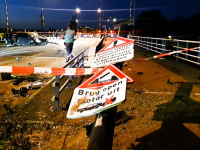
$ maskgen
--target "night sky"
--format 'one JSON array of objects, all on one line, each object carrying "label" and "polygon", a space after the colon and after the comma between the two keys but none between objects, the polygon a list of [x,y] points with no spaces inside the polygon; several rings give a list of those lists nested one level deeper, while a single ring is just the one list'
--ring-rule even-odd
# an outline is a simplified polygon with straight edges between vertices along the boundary
[{"label": "night sky", "polygon": [[[9,25],[14,29],[41,29],[40,23],[41,5],[41,1],[44,9],[43,13],[45,17],[45,30],[47,30],[51,27],[53,29],[66,29],[67,25],[71,19],[73,13],[78,6],[82,11],[77,15],[77,19],[79,20],[78,26],[87,26],[95,28],[98,28],[99,20],[99,14],[97,13],[97,9],[100,8],[103,10],[104,18],[106,20],[111,17],[112,18],[116,18],[117,20],[126,19],[130,19],[130,0],[11,0],[7,0],[8,9]],[[135,14],[136,18],[142,11],[148,11],[154,9],[160,10],[163,15],[168,19],[172,19],[179,16],[185,18],[187,18],[194,14],[200,13],[200,0],[135,0],[136,6]],[[5,0],[0,0],[0,28],[6,28],[5,5]],[[105,24],[109,23],[105,21]]]}]

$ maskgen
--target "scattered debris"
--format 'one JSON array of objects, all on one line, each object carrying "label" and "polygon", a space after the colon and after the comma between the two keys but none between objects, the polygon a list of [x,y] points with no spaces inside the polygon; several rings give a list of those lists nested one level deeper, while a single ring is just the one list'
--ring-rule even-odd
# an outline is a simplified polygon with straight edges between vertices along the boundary
[{"label": "scattered debris", "polygon": [[21,59],[18,57],[16,57],[16,61],[19,61]]},{"label": "scattered debris", "polygon": [[158,59],[165,60],[166,60],[166,58],[160,58]]},{"label": "scattered debris", "polygon": [[9,113],[13,113],[14,111],[10,108],[6,105],[8,104],[3,104],[3,106]]},{"label": "scattered debris", "polygon": [[131,119],[131,117],[127,115],[125,111],[119,111],[121,112],[117,112],[116,121],[115,120],[115,125],[118,125],[122,123],[126,123],[127,121]]},{"label": "scattered debris", "polygon": [[167,83],[169,84],[173,84],[175,83],[171,82],[168,78]]},{"label": "scattered debris", "polygon": [[15,89],[11,89],[12,93],[15,95],[19,95],[25,97],[26,97],[28,91],[27,87],[21,87],[21,88],[17,90]]},{"label": "scattered debris", "polygon": [[137,72],[138,75],[142,75],[144,73],[142,72]]},{"label": "scattered debris", "polygon": [[28,63],[28,65],[33,65],[30,63]]},{"label": "scattered debris", "polygon": [[39,89],[40,87],[45,85],[45,83],[43,82],[35,82],[37,83],[29,84],[28,83],[28,88],[31,89]]}]

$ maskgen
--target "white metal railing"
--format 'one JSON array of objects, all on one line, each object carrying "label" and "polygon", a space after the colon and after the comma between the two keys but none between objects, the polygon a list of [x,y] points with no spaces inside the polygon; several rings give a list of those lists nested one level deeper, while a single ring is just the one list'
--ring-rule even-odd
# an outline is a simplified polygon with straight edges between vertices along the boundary
[{"label": "white metal railing", "polygon": [[174,50],[177,51],[190,48],[194,48],[194,50],[187,51],[183,53],[178,53],[175,55],[176,59],[176,60],[181,59],[195,64],[200,65],[200,41],[195,41],[181,40],[175,39],[172,41],[176,42],[176,46],[172,46],[176,49]]},{"label": "white metal railing", "polygon": [[168,50],[166,49],[167,43],[168,40],[172,40],[172,39],[158,38],[149,37],[133,36],[129,35],[128,38],[136,39],[135,44],[136,45],[146,49],[148,52],[148,50],[156,52],[161,54],[171,51],[179,51],[185,49],[194,48],[194,50],[190,50],[185,52],[179,53],[175,53],[177,54],[172,56],[176,57],[177,62],[179,58],[180,59],[199,65],[200,65],[200,41],[195,41],[183,40],[173,39],[173,43],[173,45],[177,45],[172,47],[175,49]]},{"label": "white metal railing", "polygon": [[145,37],[138,36],[134,36],[128,35],[128,38],[135,39],[135,45],[138,46],[139,46],[146,49],[148,52],[149,50],[160,54],[167,53],[165,52],[169,51],[171,50],[167,50],[166,47],[166,43],[168,42],[165,42],[171,39],[161,38]]}]

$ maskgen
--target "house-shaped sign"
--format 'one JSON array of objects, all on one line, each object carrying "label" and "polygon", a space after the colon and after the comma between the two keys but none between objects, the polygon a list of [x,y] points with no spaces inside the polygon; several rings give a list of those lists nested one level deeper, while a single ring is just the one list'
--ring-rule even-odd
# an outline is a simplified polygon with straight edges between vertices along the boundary
[{"label": "house-shaped sign", "polygon": [[72,118],[70,119],[85,117],[93,115],[120,104],[125,101],[126,95],[126,88],[127,82],[134,82],[134,80],[127,76],[116,67],[113,65],[109,65],[101,71],[100,71],[92,77],[75,89],[73,95],[69,108],[67,115],[67,118]]},{"label": "house-shaped sign", "polygon": [[114,39],[107,45],[97,53],[95,58],[91,66],[92,68],[106,66],[110,64],[115,64],[115,63],[124,61],[132,59],[134,56],[134,44],[135,40],[119,37],[117,37]]}]

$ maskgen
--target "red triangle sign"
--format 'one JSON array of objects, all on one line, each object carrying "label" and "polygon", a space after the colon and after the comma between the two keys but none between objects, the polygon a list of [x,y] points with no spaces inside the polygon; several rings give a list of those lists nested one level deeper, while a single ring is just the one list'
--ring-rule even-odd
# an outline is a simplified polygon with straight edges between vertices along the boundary
[{"label": "red triangle sign", "polygon": [[111,49],[121,47],[125,45],[130,44],[135,42],[135,40],[125,38],[121,37],[116,37],[116,38],[111,41],[111,42],[101,49],[98,53],[99,53],[110,50]]},{"label": "red triangle sign", "polygon": [[133,83],[135,81],[126,75],[120,70],[116,67],[114,65],[110,64],[110,65],[106,67],[90,78],[78,87],[79,88],[83,88],[98,89],[102,87],[103,86],[108,85],[120,79],[127,78],[127,82],[129,83]]}]

